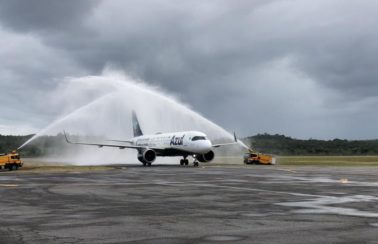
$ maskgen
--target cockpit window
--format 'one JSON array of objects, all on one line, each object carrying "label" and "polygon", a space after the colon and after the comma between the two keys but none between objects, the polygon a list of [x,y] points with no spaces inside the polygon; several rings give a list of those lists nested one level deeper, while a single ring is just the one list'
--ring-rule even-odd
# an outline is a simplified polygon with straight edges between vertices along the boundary
[{"label": "cockpit window", "polygon": [[192,141],[202,140],[206,140],[206,137],[202,136],[194,136],[192,139]]}]

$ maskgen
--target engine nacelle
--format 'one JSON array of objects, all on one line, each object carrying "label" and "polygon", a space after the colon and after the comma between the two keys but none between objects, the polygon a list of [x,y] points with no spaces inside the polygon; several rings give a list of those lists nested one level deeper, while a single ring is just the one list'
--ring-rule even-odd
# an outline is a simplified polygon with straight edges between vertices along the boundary
[{"label": "engine nacelle", "polygon": [[143,163],[147,163],[149,164],[155,161],[156,157],[156,152],[153,150],[149,149],[147,150],[146,150],[138,154],[138,160]]},{"label": "engine nacelle", "polygon": [[208,153],[198,155],[197,158],[200,162],[209,162],[213,160],[215,155],[213,151],[211,151],[207,152]]}]

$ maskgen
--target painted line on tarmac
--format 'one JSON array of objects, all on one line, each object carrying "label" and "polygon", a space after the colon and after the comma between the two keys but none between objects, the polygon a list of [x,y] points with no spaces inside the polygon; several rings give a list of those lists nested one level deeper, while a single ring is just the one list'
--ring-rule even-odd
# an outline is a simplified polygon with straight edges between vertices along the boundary
[{"label": "painted line on tarmac", "polygon": [[282,191],[264,190],[266,189],[250,188],[233,186],[221,185],[212,184],[208,182],[207,183],[191,182],[182,182],[173,184],[172,185],[170,181],[166,183],[154,183],[158,185],[163,185],[168,186],[166,185],[173,186],[195,186],[199,187],[220,188],[226,188],[231,189],[244,191],[263,192],[278,194],[291,195],[305,197],[324,197],[323,195],[319,195],[309,194],[290,192]]},{"label": "painted line on tarmac", "polygon": [[297,173],[297,171],[291,169],[287,169],[281,168],[283,169],[277,168],[276,168],[273,170],[282,171],[294,173]]},{"label": "painted line on tarmac", "polygon": [[0,187],[18,187],[18,185],[16,184],[0,184]]}]

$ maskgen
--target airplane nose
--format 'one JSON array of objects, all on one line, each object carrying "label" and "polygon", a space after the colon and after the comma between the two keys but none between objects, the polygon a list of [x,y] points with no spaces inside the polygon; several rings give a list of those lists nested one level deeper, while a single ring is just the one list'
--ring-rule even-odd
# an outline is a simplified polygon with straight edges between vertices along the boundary
[{"label": "airplane nose", "polygon": [[199,153],[205,153],[209,152],[212,148],[212,145],[210,141],[208,140],[198,141],[197,143],[197,149]]}]

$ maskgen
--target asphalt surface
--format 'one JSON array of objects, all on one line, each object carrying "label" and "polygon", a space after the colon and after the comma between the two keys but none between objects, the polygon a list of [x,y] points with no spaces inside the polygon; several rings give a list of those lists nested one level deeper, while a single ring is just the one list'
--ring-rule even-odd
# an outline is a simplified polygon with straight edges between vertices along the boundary
[{"label": "asphalt surface", "polygon": [[0,172],[0,243],[211,243],[378,243],[378,168],[368,167],[332,167],[228,166],[191,167],[167,166],[140,167],[136,166],[127,166],[101,171],[80,171],[62,172],[36,171]]}]

